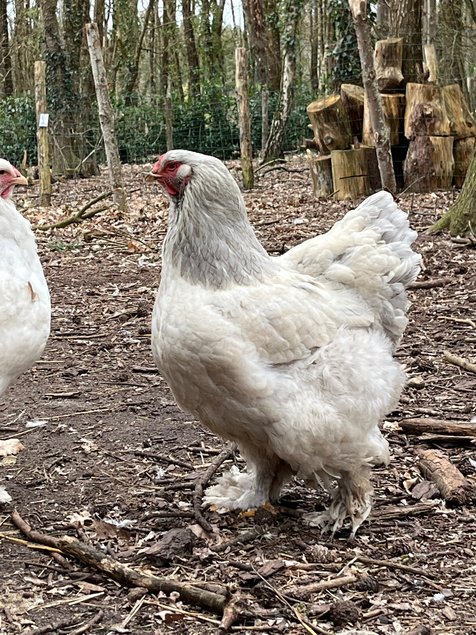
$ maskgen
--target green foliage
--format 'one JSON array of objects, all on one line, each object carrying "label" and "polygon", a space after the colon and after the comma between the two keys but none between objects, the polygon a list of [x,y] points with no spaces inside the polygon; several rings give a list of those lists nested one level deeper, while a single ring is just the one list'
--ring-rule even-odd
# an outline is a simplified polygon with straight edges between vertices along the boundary
[{"label": "green foliage", "polygon": [[[333,20],[335,33],[334,46],[327,55],[333,60],[332,68],[331,87],[333,90],[339,87],[343,83],[350,83],[361,84],[361,67],[355,31],[348,0],[329,0],[328,5],[328,9]],[[373,16],[370,5],[369,10],[368,18],[372,20]]]},{"label": "green foliage", "polygon": [[14,164],[19,164],[26,150],[27,156],[29,164],[35,164],[37,155],[36,144],[36,124],[35,105],[33,97],[29,95],[23,95],[21,96],[10,96],[5,98],[0,101],[0,138],[1,156],[6,158]]}]

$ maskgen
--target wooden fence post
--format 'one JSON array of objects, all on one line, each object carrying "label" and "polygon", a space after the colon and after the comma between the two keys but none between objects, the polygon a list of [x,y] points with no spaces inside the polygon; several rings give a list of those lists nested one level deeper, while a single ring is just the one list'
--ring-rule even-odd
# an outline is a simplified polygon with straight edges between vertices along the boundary
[{"label": "wooden fence post", "polygon": [[121,211],[127,211],[127,203],[124,191],[122,178],[121,165],[114,126],[114,115],[108,92],[106,74],[97,26],[95,23],[87,23],[86,32],[92,70],[98,105],[99,119],[104,141],[105,150],[114,202]]},{"label": "wooden fence post", "polygon": [[240,139],[240,146],[243,182],[244,189],[249,189],[253,187],[254,183],[254,177],[252,161],[252,154],[251,131],[246,67],[247,61],[246,49],[238,46],[235,50],[236,76],[236,88],[238,107]]},{"label": "wooden fence post", "polygon": [[35,61],[34,66],[35,95],[37,123],[37,150],[40,185],[40,199],[39,203],[41,207],[47,207],[51,205],[51,176],[49,156],[49,142],[46,85],[45,77],[46,65],[45,61]]}]

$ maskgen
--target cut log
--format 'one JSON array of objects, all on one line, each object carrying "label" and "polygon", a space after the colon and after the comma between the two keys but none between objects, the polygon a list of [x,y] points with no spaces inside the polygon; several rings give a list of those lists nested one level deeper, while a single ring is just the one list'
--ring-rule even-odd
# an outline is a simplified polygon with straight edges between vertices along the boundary
[{"label": "cut log", "polygon": [[333,185],[332,172],[331,157],[330,155],[324,156],[319,156],[309,151],[308,150],[307,154],[313,186],[313,194],[315,198],[328,198],[333,192]]},{"label": "cut log", "polygon": [[387,91],[397,88],[403,81],[404,77],[402,73],[403,45],[403,38],[391,38],[387,39],[376,41],[374,57],[376,75],[379,91]]},{"label": "cut log", "polygon": [[341,99],[348,116],[353,137],[357,137],[361,142],[362,138],[362,132],[364,108],[364,89],[360,86],[352,84],[342,84],[340,91]]},{"label": "cut log", "polygon": [[352,133],[348,116],[341,99],[340,95],[333,95],[317,100],[308,105],[307,111],[313,130],[315,140],[321,153],[325,155],[333,150],[346,149],[350,147],[352,142]]},{"label": "cut log", "polygon": [[[403,123],[405,108],[405,94],[381,94],[382,104],[384,112],[385,121],[389,129],[391,146],[400,144],[400,135],[403,128]],[[363,125],[362,140],[365,145],[374,146],[375,142],[374,136],[371,125],[367,98],[364,101],[364,110]]]},{"label": "cut log", "polygon": [[453,84],[442,87],[443,98],[446,110],[450,123],[450,134],[457,138],[463,138],[476,136],[476,123],[471,113],[465,100],[463,92],[458,84]]},{"label": "cut log", "polygon": [[443,435],[476,437],[476,424],[467,424],[430,418],[412,418],[399,421],[399,426],[405,433],[418,435],[426,433],[434,433]]},{"label": "cut log", "polygon": [[337,200],[355,200],[370,193],[369,182],[367,175],[367,168],[365,162],[365,155],[361,148],[357,149],[343,150],[335,150],[331,152],[331,158],[333,181],[333,187]]},{"label": "cut log", "polygon": [[453,148],[454,166],[454,185],[458,188],[462,188],[470,162],[474,153],[476,143],[476,139],[473,137],[469,137],[464,139],[455,139]]},{"label": "cut log", "polygon": [[444,455],[441,451],[417,449],[417,453],[420,457],[419,468],[425,478],[434,482],[437,486],[444,499],[449,503],[460,505],[470,502],[474,497],[474,493],[473,489],[468,481],[458,469]]},{"label": "cut log", "polygon": [[446,110],[441,87],[431,84],[423,84],[409,83],[406,87],[406,103],[404,133],[406,138],[412,139],[419,135],[436,136],[450,136],[450,122]]},{"label": "cut log", "polygon": [[434,44],[424,44],[424,68],[425,72],[426,80],[431,83],[436,83],[438,80],[438,68],[436,52]]},{"label": "cut log", "polygon": [[369,191],[374,192],[382,189],[381,179],[375,147],[361,145],[360,148],[364,156],[364,161],[366,168],[366,172],[368,179]]},{"label": "cut log", "polygon": [[453,137],[423,136],[417,136],[410,142],[403,168],[405,188],[412,192],[431,192],[441,189],[451,189],[454,168],[453,147]]}]

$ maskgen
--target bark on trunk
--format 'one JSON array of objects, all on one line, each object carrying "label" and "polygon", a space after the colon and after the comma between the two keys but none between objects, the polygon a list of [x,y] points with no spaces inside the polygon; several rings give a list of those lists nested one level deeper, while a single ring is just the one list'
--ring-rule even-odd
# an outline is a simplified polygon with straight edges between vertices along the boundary
[{"label": "bark on trunk", "polygon": [[[400,145],[400,136],[403,131],[403,121],[405,109],[405,95],[397,93],[392,94],[380,94],[384,116],[385,123],[388,128],[391,145]],[[372,128],[369,104],[367,96],[364,102],[364,112],[362,134],[362,140],[364,144],[371,146],[375,146],[375,135]]]},{"label": "bark on trunk", "polygon": [[392,160],[389,131],[386,125],[382,104],[379,93],[376,78],[369,26],[366,14],[366,2],[362,0],[349,0],[357,37],[359,52],[361,63],[364,88],[368,99],[370,120],[374,133],[376,150],[381,178],[383,187],[392,193],[396,194],[396,180]]},{"label": "bark on trunk", "polygon": [[47,122],[41,121],[41,116],[48,112],[47,106],[46,87],[46,63],[43,61],[37,61],[34,68],[35,74],[35,93],[37,124],[38,164],[40,181],[40,207],[47,207],[51,205],[51,176],[49,156],[49,138]]},{"label": "bark on trunk", "polygon": [[453,149],[453,137],[423,136],[417,136],[410,142],[404,164],[404,179],[406,189],[413,192],[431,192],[441,189],[451,189],[454,168]]},{"label": "bark on trunk", "polygon": [[254,177],[252,159],[251,131],[249,105],[247,82],[247,58],[246,49],[242,47],[238,47],[235,51],[235,56],[236,72],[235,76],[239,121],[241,161],[243,181],[243,185],[245,189],[251,189],[254,184]]},{"label": "bark on trunk", "polygon": [[406,103],[404,133],[406,138],[411,139],[420,135],[447,136],[450,134],[450,122],[446,110],[445,104],[441,87],[431,84],[422,84],[408,83],[406,89]]},{"label": "bark on trunk", "polygon": [[449,229],[450,234],[454,236],[469,234],[476,235],[476,151],[472,157],[462,189],[458,197],[455,202],[444,215],[431,229],[432,233],[445,229]]},{"label": "bark on trunk", "polygon": [[124,191],[122,178],[121,165],[114,127],[114,115],[110,101],[106,75],[97,27],[93,22],[86,25],[86,31],[93,75],[94,79],[98,104],[99,118],[104,141],[110,181],[115,203],[120,210],[127,211],[127,203]]}]

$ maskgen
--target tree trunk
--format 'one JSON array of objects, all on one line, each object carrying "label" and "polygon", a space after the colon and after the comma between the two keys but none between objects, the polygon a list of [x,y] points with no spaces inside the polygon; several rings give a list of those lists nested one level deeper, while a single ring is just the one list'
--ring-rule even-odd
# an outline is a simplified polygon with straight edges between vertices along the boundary
[{"label": "tree trunk", "polygon": [[188,72],[188,91],[191,98],[195,99],[199,98],[200,92],[200,66],[192,20],[191,5],[191,0],[182,0],[183,30],[184,34]]},{"label": "tree trunk", "polygon": [[282,156],[284,148],[284,136],[287,123],[292,109],[294,93],[294,88],[296,64],[297,32],[304,0],[287,0],[284,9],[284,14],[286,17],[286,23],[284,31],[284,58],[279,103],[274,117],[271,126],[270,132],[263,155],[263,162]]},{"label": "tree trunk", "polygon": [[449,229],[450,235],[455,236],[469,234],[473,236],[476,234],[476,151],[471,160],[462,189],[457,199],[440,220],[433,225],[430,231],[437,232],[445,229]]},{"label": "tree trunk", "polygon": [[57,9],[57,0],[39,0],[43,19],[43,25],[48,93],[48,99],[50,106],[51,139],[53,144],[52,153],[52,166],[53,174],[60,174],[74,177],[81,165],[81,159],[75,151],[72,131],[78,128],[78,120],[80,115],[78,86],[72,85],[72,76],[67,55],[61,44],[62,40],[56,13]]},{"label": "tree trunk", "polygon": [[404,38],[402,70],[405,82],[421,82],[423,74],[423,59],[422,12],[422,0],[398,0],[396,9],[401,16],[398,34],[394,34]]},{"label": "tree trunk", "polygon": [[464,19],[463,4],[463,0],[440,0],[438,14],[437,46],[440,64],[439,64],[442,81],[445,84],[457,82],[465,90],[465,70],[463,46]]},{"label": "tree trunk", "polygon": [[35,62],[35,93],[37,124],[37,145],[38,163],[40,182],[40,207],[47,207],[51,205],[51,174],[49,156],[49,144],[48,121],[42,121],[48,111],[46,93],[46,74],[45,70],[46,64],[43,60]]},{"label": "tree trunk", "polygon": [[396,180],[392,160],[389,131],[386,125],[382,103],[378,89],[376,78],[369,26],[366,14],[366,0],[349,0],[357,37],[360,58],[361,62],[363,82],[368,101],[370,119],[375,139],[375,144],[381,178],[383,187],[392,193],[396,194]]},{"label": "tree trunk", "polygon": [[7,0],[0,0],[0,39],[1,63],[0,68],[1,78],[0,91],[3,96],[7,96],[12,95],[14,91],[13,82],[12,62],[10,52],[10,47],[8,27]]},{"label": "tree trunk", "polygon": [[91,65],[95,84],[98,104],[99,118],[104,141],[110,181],[115,203],[120,210],[127,211],[127,203],[124,191],[122,178],[121,165],[114,127],[114,116],[109,97],[109,93],[106,74],[99,39],[97,27],[93,22],[86,25],[86,32],[91,61]]},{"label": "tree trunk", "polygon": [[453,148],[454,166],[454,185],[458,188],[464,187],[463,186],[465,179],[471,160],[476,148],[476,139],[473,137],[469,137],[464,139],[455,139]]},{"label": "tree trunk", "polygon": [[265,22],[267,49],[268,74],[269,91],[276,92],[280,91],[282,63],[280,37],[280,17],[275,0],[263,0],[263,9],[265,17]]},{"label": "tree trunk", "polygon": [[251,131],[249,105],[247,82],[247,56],[245,47],[238,47],[235,51],[235,56],[236,70],[235,79],[239,119],[241,161],[244,189],[251,189],[254,185],[254,177],[252,159]]}]

